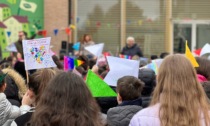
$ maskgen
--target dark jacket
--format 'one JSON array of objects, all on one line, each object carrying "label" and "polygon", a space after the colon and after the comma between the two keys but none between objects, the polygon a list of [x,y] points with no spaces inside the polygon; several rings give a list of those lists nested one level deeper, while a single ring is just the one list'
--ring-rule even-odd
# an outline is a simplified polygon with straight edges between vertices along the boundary
[{"label": "dark jacket", "polygon": [[30,112],[25,113],[25,114],[20,116],[13,121],[11,126],[28,126],[29,124],[29,122],[31,118],[34,111],[35,110],[30,110]]},{"label": "dark jacket", "polygon": [[[18,40],[19,41],[15,42],[15,47],[16,45],[17,50],[21,55],[24,60],[23,48],[23,46],[22,42],[24,41]],[[28,37],[27,40],[32,39],[34,39],[36,36],[36,34],[32,35],[29,39]],[[25,33],[26,35],[27,38],[27,33]],[[17,55],[16,53],[15,55]]]},{"label": "dark jacket", "polygon": [[141,106],[142,102],[141,98],[131,101],[124,101],[119,105],[116,107],[109,109],[109,111],[107,113],[107,122],[109,126],[128,126],[130,122],[130,121],[135,114],[143,108]]},{"label": "dark jacket", "polygon": [[151,92],[152,93],[154,88],[156,84],[156,76],[154,71],[148,68],[143,68],[139,70],[139,74],[138,78],[145,83],[144,88],[143,86],[143,91],[141,92],[142,96],[151,96]]},{"label": "dark jacket", "polygon": [[141,50],[137,44],[134,44],[133,46],[129,48],[127,45],[124,47],[121,53],[121,54],[131,56],[138,55],[139,57],[143,57],[143,54]]},{"label": "dark jacket", "polygon": [[24,54],[23,56],[23,48],[22,41],[18,41],[14,43],[16,44],[15,45],[16,47],[18,52],[21,54],[21,55],[23,59]]},{"label": "dark jacket", "polygon": [[[115,97],[100,97],[96,98],[96,100],[98,104],[100,107],[102,113],[107,114],[107,111],[111,108],[116,107],[118,105],[117,100],[117,98]],[[116,92],[116,87],[110,86],[115,92]]]}]

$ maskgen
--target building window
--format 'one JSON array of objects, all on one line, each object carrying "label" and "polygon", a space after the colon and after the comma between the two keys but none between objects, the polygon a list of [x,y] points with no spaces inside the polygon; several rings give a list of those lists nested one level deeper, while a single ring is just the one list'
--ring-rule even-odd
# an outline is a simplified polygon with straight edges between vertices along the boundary
[{"label": "building window", "polygon": [[2,41],[5,45],[6,42],[4,38]]},{"label": "building window", "polygon": [[4,33],[4,32],[1,33],[3,37]]},{"label": "building window", "polygon": [[121,1],[119,0],[77,0],[78,4],[77,9],[78,14],[77,17],[77,36],[77,40],[81,40],[82,36],[85,34],[90,34],[92,37],[94,42],[98,43],[99,42],[104,42],[106,46],[104,50],[110,51],[114,54],[119,51],[120,45],[120,19]]}]

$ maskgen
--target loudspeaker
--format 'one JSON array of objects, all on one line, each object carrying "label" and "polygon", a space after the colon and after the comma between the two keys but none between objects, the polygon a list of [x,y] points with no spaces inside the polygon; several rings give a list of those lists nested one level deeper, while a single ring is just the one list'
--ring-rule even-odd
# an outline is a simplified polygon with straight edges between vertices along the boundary
[{"label": "loudspeaker", "polygon": [[71,51],[72,55],[74,51],[73,47],[73,44],[71,43],[69,43],[68,48],[69,54]]}]

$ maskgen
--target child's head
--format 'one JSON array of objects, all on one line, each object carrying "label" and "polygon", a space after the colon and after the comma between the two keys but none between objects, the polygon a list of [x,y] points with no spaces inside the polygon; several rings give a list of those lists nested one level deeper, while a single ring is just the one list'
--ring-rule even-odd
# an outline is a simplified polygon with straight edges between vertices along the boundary
[{"label": "child's head", "polygon": [[52,58],[54,62],[57,66],[57,68],[62,70],[63,69],[63,65],[55,54],[54,56],[53,54]]},{"label": "child's head", "polygon": [[138,99],[141,95],[141,92],[143,88],[144,84],[144,83],[137,78],[132,76],[125,76],[121,78],[117,81],[117,89],[116,89],[118,94],[117,98],[118,102],[119,105],[122,101],[126,101]]},{"label": "child's head", "polygon": [[159,59],[158,58],[158,56],[156,55],[151,55],[151,60]]},{"label": "child's head", "polygon": [[199,65],[200,66],[195,68],[197,72],[197,74],[199,74],[203,76],[208,80],[210,81],[210,61],[207,59],[203,57],[196,57],[196,61],[197,61]]},{"label": "child's head", "polygon": [[210,99],[210,81],[205,81],[207,82],[203,82],[201,83],[208,98]]},{"label": "child's head", "polygon": [[160,54],[160,58],[163,59],[170,54],[168,52],[164,52]]},{"label": "child's head", "polygon": [[81,65],[84,69],[86,72],[89,68],[89,60],[87,56],[83,55],[79,56],[77,59],[82,61],[85,62]]},{"label": "child's head", "polygon": [[95,126],[100,125],[99,112],[99,108],[95,100],[92,96],[86,84],[83,80],[82,78],[75,74],[70,72],[63,72],[61,73],[56,75],[49,83],[41,97],[36,108],[36,110],[34,114],[33,115],[31,122],[32,126],[45,125],[58,125],[63,126],[76,125],[80,126],[81,125]]},{"label": "child's head", "polygon": [[36,103],[39,100],[41,95],[49,82],[55,75],[56,73],[54,70],[50,69],[41,69],[37,71],[30,76],[29,77],[29,85],[28,83],[30,93],[34,96],[35,96]]}]

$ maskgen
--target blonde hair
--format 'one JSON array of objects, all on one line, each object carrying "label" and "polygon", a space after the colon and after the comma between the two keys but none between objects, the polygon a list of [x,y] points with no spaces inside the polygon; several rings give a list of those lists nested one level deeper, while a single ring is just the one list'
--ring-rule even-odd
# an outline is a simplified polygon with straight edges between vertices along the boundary
[{"label": "blonde hair", "polygon": [[208,112],[210,107],[207,101],[207,97],[203,89],[201,84],[197,81],[196,73],[192,65],[189,60],[180,54],[175,55],[167,56],[161,65],[159,71],[157,81],[157,85],[154,91],[152,100],[150,105],[155,105],[156,103],[160,103],[159,117],[160,117],[161,126],[201,126],[200,118],[201,118],[202,114],[205,120],[205,125],[208,126],[210,121]]}]

